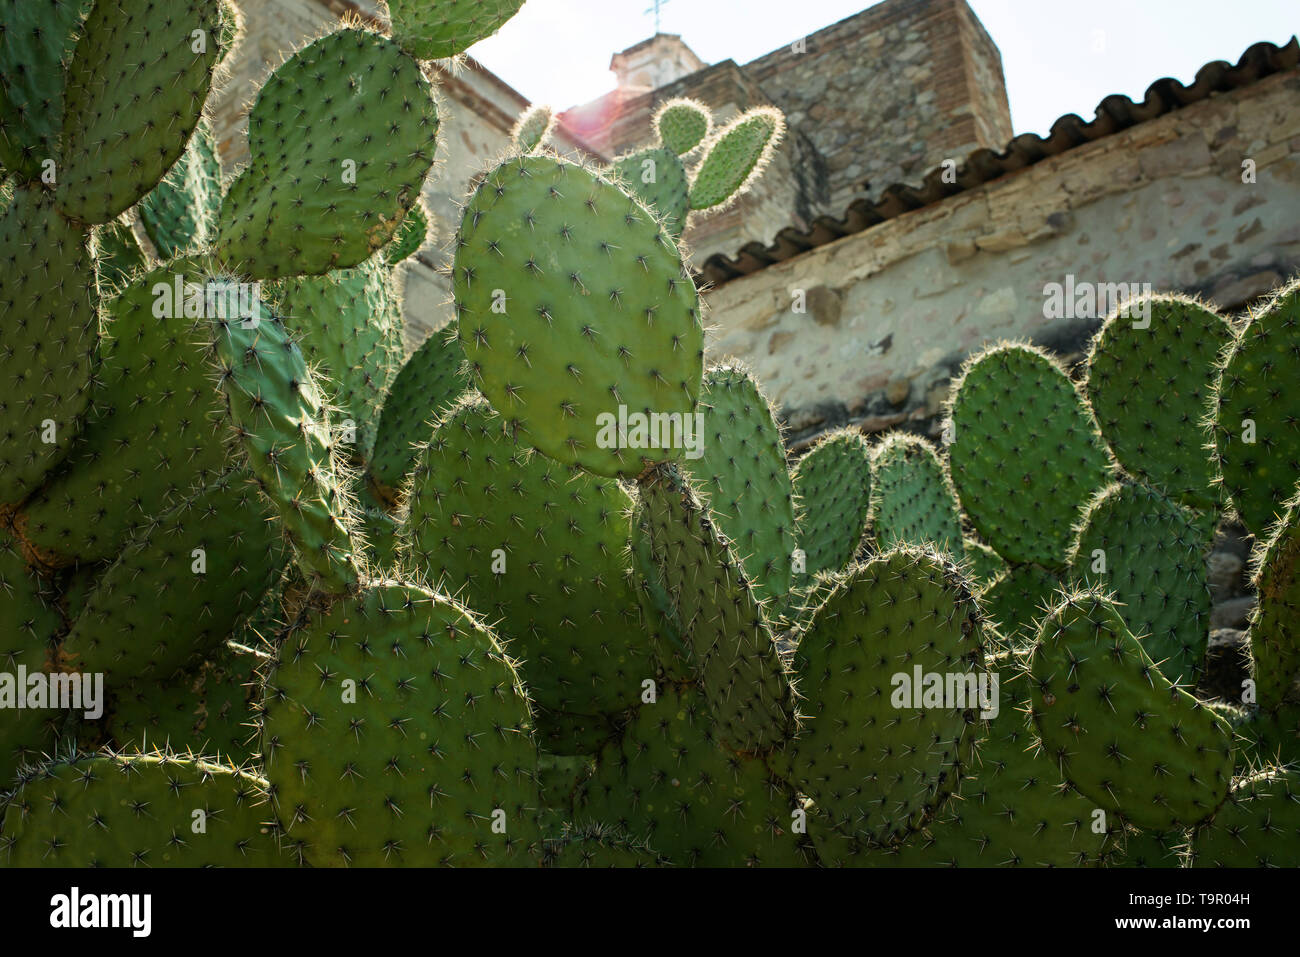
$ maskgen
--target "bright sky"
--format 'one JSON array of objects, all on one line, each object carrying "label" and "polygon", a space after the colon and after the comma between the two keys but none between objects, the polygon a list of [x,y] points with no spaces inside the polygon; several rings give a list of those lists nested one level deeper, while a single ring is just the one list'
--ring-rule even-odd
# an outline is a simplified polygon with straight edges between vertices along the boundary
[{"label": "bright sky", "polygon": [[[1295,0],[968,0],[1001,51],[1015,132],[1046,133],[1055,118],[1072,111],[1090,120],[1100,99],[1117,92],[1139,99],[1151,82],[1166,75],[1190,83],[1200,65],[1218,58],[1234,62],[1249,45],[1262,39],[1282,44],[1300,29],[1300,4]],[[647,10],[653,0],[527,0],[522,9],[498,34],[471,48],[470,53],[529,99],[563,109],[592,99],[614,87],[608,67],[611,55],[653,34],[654,18]],[[662,5],[661,31],[678,34],[708,64],[731,58],[742,64],[874,4],[871,0],[670,0]]]}]

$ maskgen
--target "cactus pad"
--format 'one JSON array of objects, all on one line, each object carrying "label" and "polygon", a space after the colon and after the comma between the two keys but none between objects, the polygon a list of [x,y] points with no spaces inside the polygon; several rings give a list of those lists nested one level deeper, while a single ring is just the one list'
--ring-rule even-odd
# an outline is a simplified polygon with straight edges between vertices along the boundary
[{"label": "cactus pad", "polygon": [[661,143],[678,156],[685,156],[691,153],[708,137],[712,124],[712,114],[704,104],[690,98],[677,98],[662,104],[655,116],[653,122]]},{"label": "cactus pad", "polygon": [[1123,468],[1183,502],[1201,509],[1215,506],[1213,465],[1207,447],[1213,438],[1207,424],[1219,355],[1232,338],[1231,326],[1219,315],[1194,300],[1179,296],[1152,296],[1129,304],[1129,316],[1111,315],[1094,341],[1088,358],[1086,390],[1104,437]]},{"label": "cactus pad", "polygon": [[700,390],[703,334],[697,293],[675,244],[652,214],[621,190],[580,166],[551,157],[527,156],[509,160],[489,172],[467,206],[457,240],[454,267],[454,291],[460,340],[478,385],[514,433],[549,456],[607,476],[633,475],[643,470],[643,462],[680,458]]},{"label": "cactus pad", "polygon": [[706,210],[729,203],[746,190],[763,171],[785,133],[785,119],[780,111],[771,107],[760,107],[746,112],[716,134],[705,147],[705,156],[691,184],[689,195],[690,207],[695,210]]},{"label": "cactus pad", "polygon": [[457,604],[413,585],[377,582],[325,609],[312,609],[284,639],[265,691],[262,750],[285,840],[312,866],[477,865],[509,863],[524,856],[537,839],[533,819],[538,805],[535,747],[530,729],[530,706],[515,670],[489,631]]},{"label": "cactus pad", "polygon": [[1036,562],[1049,568],[1066,565],[1073,529],[1088,502],[1110,479],[1111,465],[1088,406],[1060,366],[1042,352],[1024,345],[1003,345],[973,357],[952,389],[951,420],[955,434],[949,449],[950,474],[961,505],[982,538],[1009,562]]},{"label": "cactus pad", "polygon": [[345,29],[326,35],[295,54],[266,80],[249,115],[250,165],[235,179],[221,204],[218,249],[223,258],[250,278],[267,279],[304,274],[314,275],[357,265],[391,241],[407,211],[417,202],[421,185],[433,161],[439,122],[428,83],[417,62],[404,54],[391,40],[366,30]]},{"label": "cactus pad", "polygon": [[524,0],[440,0],[436,4],[425,0],[387,0],[395,41],[411,55],[423,61],[458,56],[475,43],[493,34],[521,8]]},{"label": "cactus pad", "polygon": [[1229,723],[1166,678],[1128,630],[1117,608],[1106,598],[1086,591],[1066,597],[1043,621],[1031,660],[1033,716],[1049,758],[1068,781],[1103,809],[1120,814],[1139,827],[1157,830],[1193,826],[1211,816],[1227,796],[1233,769],[1232,735]]},{"label": "cactus pad", "polygon": [[1300,668],[1300,498],[1294,498],[1282,520],[1275,526],[1269,539],[1261,543],[1255,567],[1254,584],[1259,598],[1249,629],[1253,676],[1256,686],[1256,701],[1264,708],[1274,709],[1290,694]]},{"label": "cactus pad", "polygon": [[673,240],[680,239],[689,213],[687,173],[676,153],[664,148],[649,148],[625,155],[615,162],[612,169],[627,192],[639,199],[645,206],[655,212]]},{"label": "cactus pad", "polygon": [[799,689],[805,700],[806,721],[803,731],[769,761],[773,768],[814,801],[819,814],[847,836],[868,844],[892,845],[927,823],[954,790],[970,759],[977,734],[978,701],[928,700],[922,689],[937,675],[941,692],[949,675],[960,676],[963,689],[982,669],[982,631],[978,609],[955,565],[934,553],[905,547],[852,568],[817,610],[800,640],[795,657]]},{"label": "cactus pad", "polygon": [[1300,467],[1300,435],[1293,424],[1300,416],[1300,395],[1292,386],[1298,379],[1297,358],[1300,354],[1300,279],[1281,289],[1267,307],[1239,331],[1226,356],[1220,376],[1214,425],[1215,450],[1223,485],[1245,526],[1261,539],[1280,516],[1281,505],[1295,494]]},{"label": "cactus pad", "polygon": [[184,153],[159,184],[139,204],[140,221],[161,257],[170,259],[191,250],[206,248],[215,238],[222,193],[221,170],[214,133],[205,117],[199,121]]},{"label": "cactus pad", "polygon": [[804,551],[805,573],[810,579],[822,571],[832,572],[840,570],[851,560],[861,539],[870,508],[871,474],[870,447],[859,431],[847,429],[827,434],[799,461],[792,474],[792,483],[799,509],[800,548]]},{"label": "cactus pad", "polygon": [[872,510],[871,529],[878,548],[884,551],[900,544],[933,545],[938,551],[957,557],[962,557],[961,544],[963,540],[957,503],[943,466],[933,446],[924,439],[899,432],[884,439],[875,449],[872,464]]}]

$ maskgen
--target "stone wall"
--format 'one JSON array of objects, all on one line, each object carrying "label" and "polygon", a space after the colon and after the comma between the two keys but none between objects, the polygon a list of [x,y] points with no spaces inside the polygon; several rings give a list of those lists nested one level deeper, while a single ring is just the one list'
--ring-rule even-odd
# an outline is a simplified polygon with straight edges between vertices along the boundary
[{"label": "stone wall", "polygon": [[[972,351],[1003,338],[1021,338],[1076,354],[1099,324],[1097,316],[1048,317],[1043,288],[1049,282],[1136,283],[1203,295],[1224,309],[1235,310],[1287,279],[1300,265],[1300,72],[1290,71],[1203,101],[1072,150],[939,203],[914,211],[716,288],[707,294],[713,354],[739,357],[750,363],[770,396],[782,406],[796,437],[845,421],[861,421],[868,430],[915,423],[932,425],[952,371]],[[1256,182],[1242,182],[1245,160],[1254,161]]]},{"label": "stone wall", "polygon": [[898,182],[914,182],[946,158],[960,158],[978,147],[1001,148],[1013,136],[999,52],[964,0],[888,0],[747,64],[744,69],[786,113],[792,127],[804,132],[823,157],[827,167],[830,209],[838,213],[856,198],[876,199],[885,187]]}]

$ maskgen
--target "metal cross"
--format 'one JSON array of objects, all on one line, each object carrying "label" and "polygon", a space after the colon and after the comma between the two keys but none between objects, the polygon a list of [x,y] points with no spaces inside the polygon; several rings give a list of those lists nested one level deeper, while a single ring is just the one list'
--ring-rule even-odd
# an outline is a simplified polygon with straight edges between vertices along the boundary
[{"label": "metal cross", "polygon": [[656,36],[660,32],[661,10],[662,6],[666,4],[670,0],[653,0],[652,6],[643,11],[643,15],[653,12],[655,19],[655,32]]}]

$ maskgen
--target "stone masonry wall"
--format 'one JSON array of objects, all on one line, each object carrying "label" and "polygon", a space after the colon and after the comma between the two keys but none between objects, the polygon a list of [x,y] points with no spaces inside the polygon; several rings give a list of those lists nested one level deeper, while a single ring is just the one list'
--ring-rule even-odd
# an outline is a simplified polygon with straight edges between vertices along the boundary
[{"label": "stone masonry wall", "polygon": [[[1203,295],[1224,309],[1235,310],[1284,281],[1300,267],[1300,72],[1290,71],[1192,105],[1108,137],[716,288],[707,294],[713,354],[739,357],[750,364],[769,394],[782,408],[796,439],[844,421],[859,421],[868,431],[913,423],[937,431],[936,415],[952,374],[968,353],[1004,338],[1026,338],[1066,354],[1079,352],[1100,322],[1100,317],[1046,318],[1043,285],[1053,282],[1150,283],[1154,291],[1177,290]],[[1243,183],[1244,160],[1254,160],[1257,182]],[[796,290],[805,291],[806,312],[794,312]]]},{"label": "stone masonry wall", "polygon": [[743,68],[786,113],[791,125],[808,136],[827,163],[830,208],[837,214],[856,198],[875,198],[891,183],[916,181],[946,158],[959,158],[979,147],[1001,148],[1013,136],[999,53],[964,0],[888,0],[749,63]]}]

